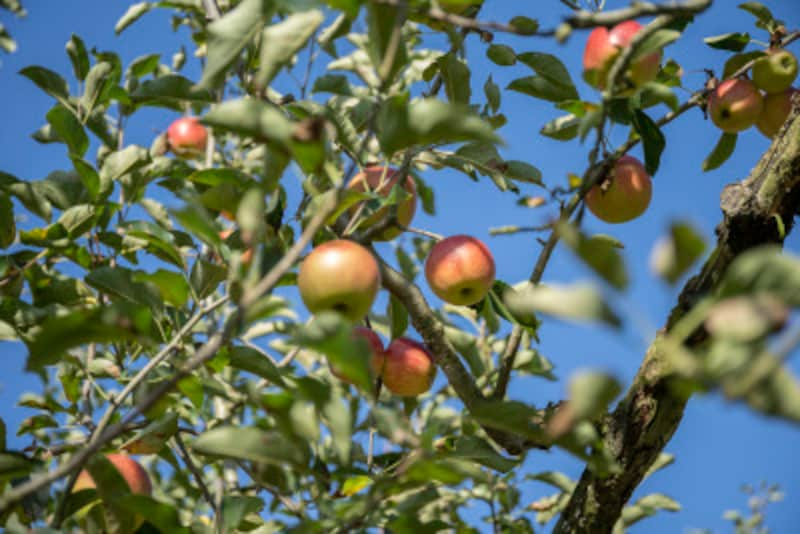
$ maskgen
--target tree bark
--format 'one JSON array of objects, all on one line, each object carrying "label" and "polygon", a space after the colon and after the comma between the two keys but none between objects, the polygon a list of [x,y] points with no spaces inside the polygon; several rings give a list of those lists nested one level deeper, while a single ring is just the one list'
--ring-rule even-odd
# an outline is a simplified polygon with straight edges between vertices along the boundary
[{"label": "tree bark", "polygon": [[[657,335],[625,397],[601,424],[605,444],[621,467],[620,473],[601,478],[588,469],[584,471],[554,530],[558,534],[586,533],[597,534],[612,532],[625,504],[680,424],[688,395],[675,388],[675,377],[661,344],[663,337],[694,305],[701,298],[714,290],[723,274],[732,261],[744,251],[763,244],[780,243],[791,230],[800,202],[800,99],[795,95],[793,112],[773,143],[747,179],[724,188],[721,197],[722,221],[717,228],[717,245],[698,274],[686,283],[663,331]],[[691,335],[684,345],[690,349],[703,342],[706,333],[700,330]],[[784,231],[780,229],[779,220],[784,224]]]}]

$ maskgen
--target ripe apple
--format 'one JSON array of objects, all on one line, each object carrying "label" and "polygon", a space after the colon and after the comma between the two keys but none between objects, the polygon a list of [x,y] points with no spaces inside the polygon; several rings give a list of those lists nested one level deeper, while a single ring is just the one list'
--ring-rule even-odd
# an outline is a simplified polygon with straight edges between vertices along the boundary
[{"label": "ripe apple", "polygon": [[205,127],[194,117],[183,117],[174,121],[169,127],[167,131],[167,137],[170,148],[177,156],[184,158],[195,158],[203,156],[205,154],[208,137],[208,133]]},{"label": "ripe apple", "polygon": [[386,351],[381,376],[384,384],[388,390],[397,395],[407,397],[417,396],[429,390],[433,383],[436,372],[436,367],[428,350],[423,344],[405,337],[400,337],[391,342]]},{"label": "ripe apple", "polygon": [[608,223],[620,223],[629,221],[641,215],[648,208],[652,194],[652,186],[651,179],[641,162],[634,157],[626,155],[620,158],[615,164],[607,180],[592,187],[586,196],[586,205],[595,216]]},{"label": "ripe apple", "polygon": [[771,49],[767,51],[767,55],[756,60],[752,68],[752,76],[754,84],[760,89],[770,94],[777,93],[781,93],[791,86],[798,74],[798,60],[790,51],[783,49]]},{"label": "ripe apple", "polygon": [[708,103],[708,112],[713,123],[726,133],[736,133],[744,130],[755,124],[763,108],[763,97],[752,81],[745,79],[728,79],[719,84],[709,96]]},{"label": "ripe apple", "polygon": [[[241,261],[243,265],[247,266],[251,264],[253,257],[253,250],[250,246],[241,253]],[[224,241],[228,239],[232,235],[234,231],[233,229],[227,229],[219,232],[219,237]]]},{"label": "ripe apple", "polygon": [[757,129],[768,138],[773,138],[786,120],[792,108],[792,96],[799,90],[790,88],[780,93],[768,94],[764,99],[763,109],[756,122]]},{"label": "ripe apple", "polygon": [[[151,495],[152,491],[151,481],[147,473],[139,463],[126,454],[114,453],[106,454],[106,457],[114,466],[128,485],[132,493],[143,495]],[[77,478],[72,491],[74,492],[97,487],[88,471],[83,470]]]},{"label": "ripe apple", "polygon": [[[385,197],[389,195],[392,189],[402,178],[396,169],[379,166],[369,166],[363,171],[354,176],[348,185],[348,189],[362,192],[368,190],[379,194]],[[398,223],[403,226],[408,226],[412,220],[416,210],[417,196],[416,187],[413,179],[406,175],[401,185],[411,197],[396,206]],[[390,209],[386,207],[373,213],[362,222],[360,228],[365,229],[386,218]],[[395,226],[386,229],[374,238],[378,241],[389,241],[402,233],[401,229]],[[350,211],[351,216],[355,214],[360,204],[356,204]]]},{"label": "ripe apple", "polygon": [[495,277],[495,264],[491,253],[486,245],[478,239],[467,235],[455,235],[438,242],[431,250],[426,261],[425,272],[427,281],[434,293],[446,302],[458,305],[470,305],[481,301],[491,288]]},{"label": "ripe apple", "polygon": [[[384,348],[383,343],[379,336],[372,330],[363,326],[356,326],[353,330],[353,336],[363,338],[369,346],[370,352],[370,367],[375,377],[379,376],[383,367],[384,355]],[[354,383],[351,379],[345,375],[331,363],[329,361],[331,373],[341,380],[350,383]]]},{"label": "ripe apple", "polygon": [[[588,37],[583,57],[584,79],[591,85],[602,90],[606,88],[609,71],[622,49],[628,46],[634,37],[643,28],[640,23],[631,20],[620,23],[609,30],[604,27],[598,27],[593,30]],[[624,76],[625,81],[634,89],[656,78],[659,71],[662,52],[659,50],[640,57],[631,62]],[[621,91],[620,96],[629,95],[631,91]]]},{"label": "ripe apple", "polygon": [[377,261],[367,249],[353,241],[345,240],[333,240],[318,246],[302,261],[297,280],[302,300],[313,314],[326,310],[337,311],[347,318],[354,321],[363,318],[368,312],[374,300],[380,285],[380,274]]}]

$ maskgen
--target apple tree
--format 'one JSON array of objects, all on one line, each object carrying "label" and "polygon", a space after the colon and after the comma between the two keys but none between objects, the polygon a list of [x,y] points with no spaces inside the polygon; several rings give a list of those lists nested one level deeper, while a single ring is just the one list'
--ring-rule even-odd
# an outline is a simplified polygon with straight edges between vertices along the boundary
[{"label": "apple tree", "polygon": [[[705,45],[727,52],[725,64],[710,65],[705,85],[685,84],[680,59],[668,53],[689,25],[701,25],[712,0],[640,2],[608,10],[602,1],[560,0],[561,24],[546,28],[536,20],[541,2],[520,2],[513,19],[497,20],[491,0],[162,0],[131,2],[115,26],[117,34],[147,22],[151,11],[169,11],[172,27],[189,33],[192,40],[166,63],[160,49],[129,62],[74,35],[65,47],[73,69],[62,74],[45,65],[29,65],[19,73],[52,99],[34,139],[63,148],[65,164],[40,181],[0,173],[0,337],[27,350],[26,369],[41,378],[42,390],[19,401],[37,412],[15,431],[30,446],[11,449],[0,419],[0,522],[7,531],[166,532],[478,532],[531,532],[549,522],[555,532],[620,532],[651,515],[680,506],[664,494],[630,498],[645,477],[671,462],[664,450],[694,394],[715,390],[766,415],[800,422],[800,388],[784,361],[800,341],[791,313],[800,305],[800,259],[781,251],[800,201],[800,97],[793,88],[798,62],[790,49],[800,33],[757,1],[740,4],[756,25],[706,37]],[[544,322],[562,320],[620,326],[615,300],[630,284],[619,240],[590,232],[584,223],[591,216],[608,225],[629,223],[659,201],[652,188],[663,154],[677,146],[668,125],[705,119],[699,110],[720,129],[698,171],[721,167],[735,150],[738,132],[755,127],[773,142],[749,175],[723,188],[715,243],[708,247],[690,224],[674,224],[654,255],[655,270],[668,283],[685,285],[629,384],[598,370],[563,378],[567,395],[540,406],[509,394],[509,384],[522,375],[553,379],[556,366],[537,351]],[[545,223],[534,228],[502,227],[493,231],[529,245],[533,231],[541,248],[526,280],[503,280],[488,243],[474,237],[475,227],[447,237],[414,223],[421,211],[432,217],[446,192],[434,179],[443,170],[464,175],[464,183],[489,181],[514,205],[548,211]],[[582,173],[543,177],[535,162],[503,158],[504,125],[515,120],[535,121],[541,136],[571,144]],[[546,270],[556,247],[564,247],[595,275],[595,284],[548,284]],[[147,147],[126,141],[125,128],[152,107],[171,110],[174,118]],[[543,468],[531,472],[526,458],[545,464],[547,449],[563,449],[585,465],[579,480]],[[584,43],[583,72],[571,72],[557,55],[540,49],[574,40]],[[475,52],[489,57],[493,69],[524,68],[505,89],[467,61]],[[502,106],[511,92],[553,105],[549,118]],[[525,502],[518,485],[531,477],[555,487],[554,495]],[[17,45],[0,25],[0,47],[12,53]],[[500,34],[523,38],[524,50],[498,42]],[[0,0],[3,9],[24,15],[18,1]],[[614,145],[610,129],[625,132],[624,141]],[[478,504],[490,514],[468,512]]]}]

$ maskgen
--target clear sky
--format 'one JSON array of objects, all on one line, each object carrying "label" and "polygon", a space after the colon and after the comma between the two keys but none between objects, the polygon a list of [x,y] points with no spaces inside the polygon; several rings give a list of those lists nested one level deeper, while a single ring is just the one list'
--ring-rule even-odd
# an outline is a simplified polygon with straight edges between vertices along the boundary
[{"label": "clear sky", "polygon": [[[755,129],[741,134],[736,154],[717,171],[702,174],[700,165],[720,135],[695,109],[666,128],[667,147],[654,183],[653,204],[644,216],[628,224],[611,227],[587,215],[588,230],[612,234],[625,243],[625,254],[633,287],[619,300],[626,326],[622,335],[599,327],[584,327],[547,322],[541,330],[542,353],[555,363],[559,378],[567,378],[579,368],[606,369],[628,384],[657,328],[662,325],[677,293],[652,276],[647,262],[653,244],[674,220],[690,220],[709,241],[720,218],[719,193],[725,184],[745,177],[769,144]],[[657,491],[671,496],[684,507],[678,514],[662,514],[643,522],[631,532],[672,533],[707,527],[722,532],[733,530],[721,518],[723,510],[747,506],[739,486],[764,480],[782,485],[787,501],[769,507],[767,517],[775,533],[800,532],[800,462],[795,461],[800,435],[796,426],[755,415],[742,405],[726,403],[717,393],[691,400],[681,427],[666,449],[677,456],[676,463],[647,480],[633,498]],[[117,50],[125,64],[141,55],[161,51],[164,63],[189,37],[185,30],[173,35],[166,12],[154,12],[118,37],[112,27],[130,2],[83,0],[49,2],[30,0],[25,3],[30,15],[20,22],[3,14],[2,21],[19,41],[18,53],[0,56],[0,169],[26,179],[40,179],[52,171],[69,167],[62,145],[40,146],[28,135],[41,126],[52,101],[16,72],[36,63],[71,77],[64,46],[72,32],[81,36],[89,47]],[[540,247],[530,233],[509,237],[489,237],[488,228],[507,224],[531,225],[546,222],[553,209],[529,210],[515,206],[515,196],[498,193],[488,178],[476,184],[451,171],[438,171],[423,175],[437,192],[437,217],[418,215],[415,225],[442,234],[471,233],[487,241],[496,258],[499,278],[512,283],[526,279]],[[548,184],[563,184],[568,172],[580,173],[585,166],[587,148],[575,142],[562,143],[537,136],[540,126],[560,113],[549,104],[510,92],[503,92],[503,108],[510,121],[500,132],[507,143],[501,152],[508,159],[522,159],[540,167]],[[665,55],[676,58],[685,70],[684,85],[692,90],[703,85],[703,68],[721,69],[726,53],[707,48],[701,37],[736,31],[754,32],[751,16],[734,8],[738,2],[719,0]],[[0,415],[12,430],[30,412],[14,405],[20,393],[41,389],[37,377],[23,372],[26,351],[19,345],[0,341]],[[586,33],[576,32],[564,47],[549,40],[496,35],[495,42],[513,45],[517,51],[543,51],[557,54],[571,71],[584,99],[598,98],[580,79],[580,58]],[[501,21],[522,13],[539,19],[543,27],[554,26],[567,9],[556,0],[528,2],[488,0],[481,17]],[[523,66],[499,68],[485,59],[484,46],[472,35],[467,54],[473,74],[473,94],[482,99],[482,86],[489,72],[501,87],[526,73]],[[125,141],[148,146],[157,132],[163,131],[176,114],[147,108],[131,119]],[[512,383],[511,397],[539,405],[565,396],[565,379],[554,384],[535,378],[521,378]],[[559,470],[575,478],[580,475],[581,465],[565,453],[531,452],[525,466],[527,472]],[[547,269],[545,281],[569,282],[593,278],[569,253],[559,249]],[[793,29],[800,27],[800,3],[793,0],[766,0],[766,4]],[[525,486],[525,502],[552,493],[551,489],[534,482]],[[800,252],[800,238],[793,236],[786,245],[789,251]],[[611,136],[617,144],[628,132],[617,126]],[[189,76],[198,76],[196,61],[186,71]],[[542,192],[533,186],[522,188],[527,195]],[[40,223],[35,220],[20,221],[22,228]],[[609,9],[628,3],[608,0]],[[11,437],[11,447],[27,444]],[[798,371],[797,359],[789,364]]]}]

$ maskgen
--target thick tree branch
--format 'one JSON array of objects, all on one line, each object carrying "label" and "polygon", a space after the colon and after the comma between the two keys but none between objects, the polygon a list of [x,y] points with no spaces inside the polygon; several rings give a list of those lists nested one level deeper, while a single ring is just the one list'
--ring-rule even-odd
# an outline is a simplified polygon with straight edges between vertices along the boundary
[{"label": "thick tree branch", "polygon": [[[621,467],[620,473],[602,479],[586,468],[556,527],[555,533],[600,533],[611,532],[626,502],[678,427],[688,398],[672,387],[675,379],[664,345],[664,333],[660,333],[650,348],[629,391],[612,414],[605,419],[602,429],[605,443]],[[687,282],[667,323],[665,331],[669,332],[701,298],[714,289],[726,269],[737,256],[750,248],[767,243],[781,243],[785,235],[777,226],[775,215],[782,217],[786,233],[790,232],[800,196],[800,99],[795,98],[794,111],[776,139],[747,179],[726,187],[723,192],[721,205],[724,217],[717,229],[717,245],[698,275]],[[701,332],[689,337],[684,344],[690,348],[702,342],[705,336]]]},{"label": "thick tree branch", "polygon": [[624,21],[646,16],[667,15],[678,17],[691,16],[704,10],[711,5],[712,0],[688,0],[684,2],[669,1],[664,3],[640,2],[634,2],[628,7],[610,11],[594,12],[583,10],[567,18],[565,22],[573,28],[578,29],[590,28],[598,26],[611,26]]}]

